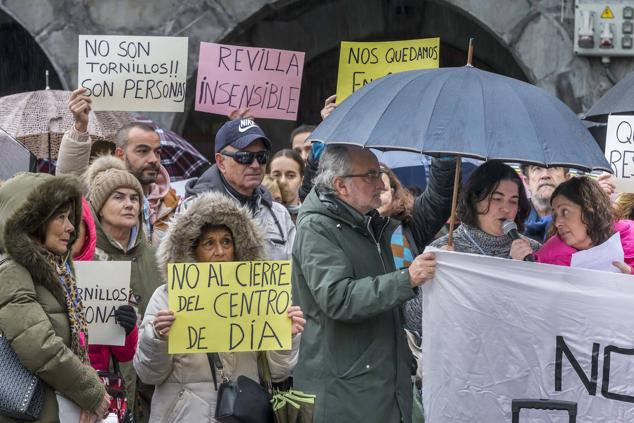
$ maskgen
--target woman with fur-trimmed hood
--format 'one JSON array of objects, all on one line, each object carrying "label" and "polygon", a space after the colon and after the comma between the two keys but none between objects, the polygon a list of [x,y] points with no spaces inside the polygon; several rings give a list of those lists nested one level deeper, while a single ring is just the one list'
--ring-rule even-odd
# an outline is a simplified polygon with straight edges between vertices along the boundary
[{"label": "woman with fur-trimmed hood", "polygon": [[[168,355],[168,335],[175,316],[168,308],[167,286],[163,285],[157,289],[151,299],[139,331],[139,343],[133,366],[144,383],[156,385],[150,416],[150,422],[176,421],[215,422],[214,415],[217,394],[207,353]],[[255,261],[263,259],[264,239],[248,209],[239,206],[231,199],[220,193],[204,193],[193,200],[172,221],[158,249],[157,256],[161,272],[167,281],[167,263],[219,262],[228,261]],[[302,331],[305,321],[299,307],[292,306],[287,313],[293,322],[293,349],[288,351],[266,351],[273,382],[278,382],[287,378],[296,363],[300,337],[296,335]],[[233,380],[242,375],[258,381],[257,352],[219,353],[225,375]]]},{"label": "woman with fur-trimmed hood", "polygon": [[[5,182],[0,189],[0,334],[5,337],[24,366],[45,382],[45,401],[37,422],[59,422],[56,393],[78,405],[90,422],[102,417],[108,409],[109,398],[102,383],[88,361],[88,347],[87,326],[83,304],[77,292],[70,252],[76,237],[75,228],[79,225],[82,210],[80,181],[73,177],[56,177],[46,174],[22,173]],[[12,422],[16,420],[0,415],[0,422]]]}]

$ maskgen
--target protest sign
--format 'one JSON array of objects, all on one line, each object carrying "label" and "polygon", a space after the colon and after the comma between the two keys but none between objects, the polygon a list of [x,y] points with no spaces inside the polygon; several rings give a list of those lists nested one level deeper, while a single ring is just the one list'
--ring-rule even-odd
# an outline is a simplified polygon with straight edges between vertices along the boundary
[{"label": "protest sign", "polygon": [[291,302],[290,288],[291,282],[291,261],[263,261],[259,262],[235,262],[184,264],[168,264],[168,303],[176,318],[169,335],[169,353],[226,352],[274,350],[286,350],[291,348],[291,321],[286,314]]},{"label": "protest sign", "polygon": [[116,323],[114,315],[115,311],[119,306],[128,304],[130,288],[131,263],[123,261],[91,262],[79,261],[74,263],[75,269],[78,294],[82,299],[85,309],[85,313],[88,324],[89,344],[121,346],[125,345],[125,329]]},{"label": "protest sign", "polygon": [[634,192],[634,116],[618,115],[609,115],[606,135],[605,156],[613,169],[617,192]]},{"label": "protest sign", "polygon": [[[511,422],[511,400],[516,399],[550,399],[576,402],[578,406],[577,422],[634,422],[634,339],[632,335],[634,288],[631,275],[619,274],[435,250],[437,264],[434,279],[423,284],[423,396],[426,422]],[[520,417],[522,422],[568,422],[566,413],[531,410],[523,410]]]},{"label": "protest sign", "polygon": [[389,42],[341,42],[338,76],[337,81],[337,102],[339,103],[358,89],[371,82],[386,75],[410,70],[438,68],[439,64],[440,38],[421,39]]},{"label": "protest sign", "polygon": [[92,98],[92,110],[147,111],[183,112],[184,106],[187,72],[188,38],[184,37],[118,36],[92,35],[79,35],[79,46],[78,86],[88,89],[86,94]]},{"label": "protest sign", "polygon": [[252,117],[291,120],[296,121],[304,61],[304,52],[226,45],[201,42],[196,90],[195,110],[227,116],[231,111],[241,108],[249,108]]}]

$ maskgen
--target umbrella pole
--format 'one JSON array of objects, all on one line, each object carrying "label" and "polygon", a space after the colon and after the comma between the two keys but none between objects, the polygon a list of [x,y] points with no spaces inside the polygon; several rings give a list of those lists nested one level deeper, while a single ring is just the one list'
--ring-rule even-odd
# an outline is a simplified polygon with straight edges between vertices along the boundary
[{"label": "umbrella pole", "polygon": [[456,156],[456,168],[454,178],[454,182],[452,200],[451,212],[450,221],[450,225],[448,237],[448,246],[453,248],[453,234],[455,226],[456,220],[456,213],[458,194],[460,186],[461,160],[461,156]]}]

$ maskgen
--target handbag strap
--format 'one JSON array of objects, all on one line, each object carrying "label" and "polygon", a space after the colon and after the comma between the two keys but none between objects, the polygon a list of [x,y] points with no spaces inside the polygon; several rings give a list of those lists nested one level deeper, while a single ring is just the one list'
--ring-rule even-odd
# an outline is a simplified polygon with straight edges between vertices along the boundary
[{"label": "handbag strap", "polygon": [[260,351],[257,353],[258,357],[257,358],[258,372],[261,379],[269,393],[272,393],[273,390],[271,373],[269,363],[265,351]]},{"label": "handbag strap", "polygon": [[217,380],[216,369],[218,369],[223,382],[229,380],[225,376],[223,370],[223,365],[218,353],[207,353],[207,356],[214,384],[214,387],[217,392],[218,386]]},{"label": "handbag strap", "polygon": [[112,352],[112,350],[110,350],[110,357],[112,361],[114,373],[120,376],[122,376],[120,369],[119,361],[116,358]]}]

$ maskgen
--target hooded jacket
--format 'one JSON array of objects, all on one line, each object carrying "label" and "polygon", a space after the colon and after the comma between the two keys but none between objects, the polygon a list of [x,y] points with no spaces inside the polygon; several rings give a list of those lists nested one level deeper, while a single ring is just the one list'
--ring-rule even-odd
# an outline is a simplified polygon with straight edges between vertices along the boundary
[{"label": "hooded jacket", "polygon": [[[253,216],[259,223],[264,233],[265,239],[264,253],[267,260],[290,260],[295,234],[295,226],[286,208],[273,200],[271,194],[261,185],[256,188],[253,199],[256,203]],[[186,194],[188,198],[206,192],[220,192],[238,201],[237,197],[233,196],[222,177],[216,164],[206,171],[200,178],[191,180],[186,184]]]},{"label": "hooded jacket", "polygon": [[[538,262],[566,266],[570,266],[572,255],[578,250],[566,244],[558,235],[554,235],[534,254]],[[626,220],[620,220],[615,222],[614,227],[615,232],[619,232],[624,253],[624,260],[627,265],[634,266],[634,221]]]},{"label": "hooded jacket", "polygon": [[[152,324],[158,311],[168,309],[167,286],[162,284],[152,296],[140,329],[138,350],[134,358],[134,365],[138,375],[144,383],[156,385],[149,422],[166,422],[187,421],[204,423],[213,421],[217,393],[214,388],[212,371],[206,354],[168,354],[168,341],[156,333]],[[236,261],[253,261],[263,259],[263,237],[247,209],[238,207],[235,201],[220,193],[206,193],[187,203],[187,207],[176,215],[158,249],[157,256],[161,271],[167,281],[167,263],[186,263],[196,262],[192,247],[202,233],[202,228],[207,224],[227,226],[232,233]],[[235,353],[220,353],[225,375],[234,380],[241,374],[258,381],[257,352],[239,352]],[[273,381],[281,381],[288,377],[296,362],[299,339],[298,335],[293,342],[293,349],[289,351],[267,351]]]},{"label": "hooded jacket", "polygon": [[390,238],[398,222],[375,214],[371,217],[362,215],[333,195],[313,189],[304,202],[297,221],[297,238],[293,252],[293,302],[300,305],[307,321],[302,337],[298,363],[294,373],[294,384],[299,390],[316,395],[314,423],[322,423],[338,421],[357,422],[410,422],[412,409],[411,354],[407,344],[403,327],[402,304],[414,297],[416,290],[411,288],[408,270],[396,271],[390,247]]},{"label": "hooded jacket", "polygon": [[[4,334],[24,366],[39,377],[46,383],[44,408],[37,422],[58,422],[57,400],[54,391],[58,391],[84,409],[94,411],[105,395],[105,390],[93,369],[83,364],[70,349],[71,331],[66,309],[65,292],[54,270],[46,261],[44,250],[29,236],[34,229],[48,220],[57,207],[70,199],[74,206],[71,218],[74,225],[81,219],[81,184],[73,177],[55,177],[45,174],[21,173],[7,181],[0,189],[0,273],[0,331]],[[9,418],[0,416],[0,422],[13,422]],[[71,238],[69,245],[70,250],[75,238]]]}]

